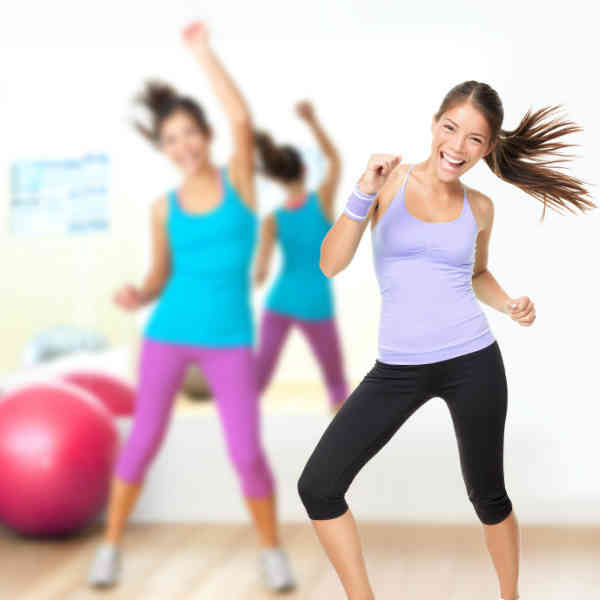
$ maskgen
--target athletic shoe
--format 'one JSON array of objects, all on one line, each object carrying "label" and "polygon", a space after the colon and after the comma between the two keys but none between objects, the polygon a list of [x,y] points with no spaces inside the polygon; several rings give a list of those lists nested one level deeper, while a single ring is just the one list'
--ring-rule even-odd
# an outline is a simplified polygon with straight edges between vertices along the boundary
[{"label": "athletic shoe", "polygon": [[296,585],[286,553],[282,548],[277,547],[262,549],[259,562],[264,584],[271,590],[280,592],[293,589]]},{"label": "athletic shoe", "polygon": [[88,575],[88,584],[93,587],[109,587],[115,585],[119,580],[121,568],[121,552],[118,546],[111,544],[102,543],[97,549],[95,557]]}]

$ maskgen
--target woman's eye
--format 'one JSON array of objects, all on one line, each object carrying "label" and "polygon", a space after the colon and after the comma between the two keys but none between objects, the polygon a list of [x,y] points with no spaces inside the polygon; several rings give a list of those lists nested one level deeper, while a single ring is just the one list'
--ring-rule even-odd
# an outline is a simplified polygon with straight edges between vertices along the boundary
[{"label": "woman's eye", "polygon": [[444,126],[445,128],[446,129],[450,131],[453,131],[453,128],[449,125],[446,125]]},{"label": "woman's eye", "polygon": [[473,138],[473,142],[474,140],[477,144],[481,144],[482,142],[481,140],[477,138]]}]

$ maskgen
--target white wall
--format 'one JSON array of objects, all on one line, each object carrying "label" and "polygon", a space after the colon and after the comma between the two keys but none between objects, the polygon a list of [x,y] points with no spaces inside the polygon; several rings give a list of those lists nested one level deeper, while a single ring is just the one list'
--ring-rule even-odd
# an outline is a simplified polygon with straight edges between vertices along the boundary
[{"label": "white wall", "polygon": [[[505,105],[505,128],[513,128],[527,109],[563,103],[570,117],[586,129],[573,140],[582,145],[572,170],[584,180],[596,182],[600,128],[595,91],[597,75],[590,61],[597,52],[596,20],[584,2],[504,2],[494,6],[480,3],[317,2],[313,0],[294,5],[272,2],[171,2],[168,12],[165,5],[109,0],[100,4],[59,2],[14,4],[0,20],[1,193],[0,214],[4,224],[0,232],[2,343],[0,371],[15,368],[20,344],[35,331],[77,308],[79,324],[99,326],[116,344],[133,339],[134,321],[111,306],[109,292],[123,280],[140,280],[148,257],[147,212],[151,199],[177,182],[177,174],[133,132],[128,123],[131,98],[146,77],[159,76],[196,95],[206,108],[217,133],[215,155],[220,161],[229,155],[228,127],[203,76],[179,41],[178,27],[191,16],[208,17],[214,46],[250,101],[257,124],[274,130],[280,138],[306,146],[313,142],[290,110],[297,98],[310,97],[339,147],[345,161],[339,206],[372,151],[400,152],[408,162],[423,160],[428,149],[430,119],[448,88],[471,77],[491,83],[499,92]],[[538,318],[533,328],[523,328],[485,307],[504,356],[509,384],[509,411],[506,448],[509,480],[513,468],[515,487],[553,502],[559,496],[597,504],[600,500],[600,480],[595,477],[600,411],[597,386],[598,292],[597,279],[598,215],[564,216],[549,212],[541,225],[541,205],[517,189],[497,180],[482,163],[467,174],[464,182],[492,196],[497,210],[490,250],[490,270],[511,296],[529,295],[536,304]],[[87,151],[108,151],[113,161],[112,232],[78,239],[24,240],[7,234],[8,164],[18,158],[74,156]],[[350,267],[336,278],[335,286],[349,374],[355,383],[374,362],[379,301],[367,237]],[[277,376],[287,381],[319,378],[316,366],[299,337],[292,337]],[[439,400],[414,417],[424,436],[444,420],[452,426]],[[274,199],[269,195],[261,210],[269,210]],[[254,298],[258,311],[263,293]]]}]

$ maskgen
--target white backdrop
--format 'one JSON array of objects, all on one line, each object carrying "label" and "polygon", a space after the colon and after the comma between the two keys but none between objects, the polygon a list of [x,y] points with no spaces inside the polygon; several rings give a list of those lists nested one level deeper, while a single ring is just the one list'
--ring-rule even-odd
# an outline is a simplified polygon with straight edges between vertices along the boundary
[{"label": "white backdrop", "polygon": [[[586,129],[572,140],[581,145],[572,171],[585,180],[596,182],[600,125],[597,108],[597,74],[591,59],[598,51],[593,9],[584,2],[506,2],[495,4],[459,0],[451,3],[349,2],[176,2],[155,4],[109,0],[99,3],[58,2],[21,2],[4,9],[0,20],[1,164],[20,158],[108,152],[113,162],[113,229],[119,240],[119,259],[109,264],[99,255],[84,269],[112,268],[116,280],[140,279],[147,256],[147,212],[150,201],[177,181],[177,173],[129,127],[131,99],[146,77],[162,77],[201,100],[217,133],[215,158],[225,160],[230,148],[227,124],[202,74],[180,43],[179,28],[190,16],[208,19],[214,47],[245,93],[258,125],[272,129],[278,138],[307,147],[315,145],[306,129],[291,113],[295,100],[309,97],[341,151],[345,163],[338,207],[372,152],[398,152],[409,162],[425,159],[429,146],[431,117],[449,88],[465,79],[480,79],[495,87],[505,102],[505,128],[514,128],[527,109],[564,103],[570,117]],[[591,515],[600,502],[600,479],[596,476],[600,411],[598,383],[598,215],[562,216],[547,210],[546,222],[540,224],[541,204],[494,177],[483,163],[466,175],[465,183],[491,196],[497,209],[488,267],[510,296],[529,295],[537,305],[537,322],[527,329],[484,307],[504,356],[509,385],[509,410],[506,441],[506,467],[509,490],[560,505],[567,519],[581,510]],[[367,235],[350,267],[334,280],[349,375],[355,383],[374,362],[379,302]],[[449,417],[442,402],[435,399],[418,412],[404,427],[425,441],[435,431],[445,432],[448,452],[455,456]],[[301,338],[292,337],[277,376],[284,380],[318,379],[318,371]],[[277,199],[270,191],[260,208],[264,215]],[[3,293],[3,313],[17,310]],[[8,199],[8,175],[4,167],[4,200]],[[256,308],[261,307],[262,292],[255,296]]]}]

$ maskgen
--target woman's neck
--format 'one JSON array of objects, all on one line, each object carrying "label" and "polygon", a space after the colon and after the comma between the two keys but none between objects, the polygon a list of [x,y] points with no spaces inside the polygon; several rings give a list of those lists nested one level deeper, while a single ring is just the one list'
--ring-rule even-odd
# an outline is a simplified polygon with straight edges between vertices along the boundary
[{"label": "woman's neck", "polygon": [[201,188],[212,183],[215,177],[218,173],[218,167],[211,162],[207,162],[206,164],[191,173],[187,174],[184,178],[183,183],[185,187]]},{"label": "woman's neck", "polygon": [[306,197],[306,190],[303,181],[288,184],[286,187],[286,199],[284,203],[286,208],[297,208],[303,205]]},{"label": "woman's neck", "polygon": [[443,198],[452,196],[462,189],[459,179],[450,182],[446,182],[439,179],[435,162],[435,158],[432,154],[424,161],[414,165],[413,172],[416,169],[420,179],[422,180],[425,186],[432,196]]}]

